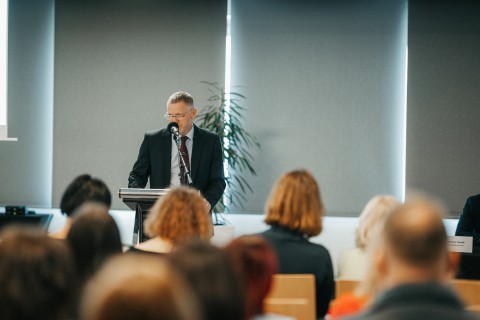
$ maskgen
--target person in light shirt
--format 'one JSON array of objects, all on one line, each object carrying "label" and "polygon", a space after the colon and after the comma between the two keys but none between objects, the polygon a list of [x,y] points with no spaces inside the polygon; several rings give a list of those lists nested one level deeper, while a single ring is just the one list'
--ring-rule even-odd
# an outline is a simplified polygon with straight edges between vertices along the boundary
[{"label": "person in light shirt", "polygon": [[367,249],[373,239],[381,232],[386,218],[400,203],[392,195],[379,195],[374,197],[367,203],[359,217],[355,237],[355,241],[356,247],[342,251],[340,254],[338,266],[338,278],[361,281],[360,280],[364,279],[367,273],[368,263],[368,258]]}]

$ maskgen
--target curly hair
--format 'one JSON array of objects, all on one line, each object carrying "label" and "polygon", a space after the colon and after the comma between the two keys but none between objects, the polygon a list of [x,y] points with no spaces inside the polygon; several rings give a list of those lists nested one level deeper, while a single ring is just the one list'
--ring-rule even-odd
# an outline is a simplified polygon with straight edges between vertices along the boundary
[{"label": "curly hair", "polygon": [[173,189],[166,195],[158,199],[150,211],[144,224],[147,235],[151,237],[159,236],[162,238],[170,240],[175,244],[193,237],[198,237],[207,241],[212,235],[212,226],[209,212],[197,190],[184,187],[178,187]]}]

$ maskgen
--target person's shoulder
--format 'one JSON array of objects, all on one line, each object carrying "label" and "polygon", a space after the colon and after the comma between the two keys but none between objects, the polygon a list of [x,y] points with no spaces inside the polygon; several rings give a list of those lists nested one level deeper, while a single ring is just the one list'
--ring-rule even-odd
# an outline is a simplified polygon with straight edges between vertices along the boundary
[{"label": "person's shoulder", "polygon": [[271,232],[272,234],[271,228],[267,228],[269,229],[266,229],[256,234],[253,235],[259,235],[265,237],[267,237]]},{"label": "person's shoulder", "polygon": [[363,295],[358,295],[352,292],[344,293],[339,297],[336,297],[330,304],[328,313],[332,319],[343,319],[348,316],[352,317],[357,316],[364,310],[369,300],[367,296]]},{"label": "person's shoulder", "polygon": [[476,195],[469,196],[467,199],[467,201],[469,201],[476,202],[476,203],[480,202],[480,194],[476,194]]},{"label": "person's shoulder", "polygon": [[218,139],[219,135],[218,134],[203,128],[197,127],[199,126],[194,125],[195,135],[199,134],[200,135],[209,138],[214,138]]},{"label": "person's shoulder", "polygon": [[162,256],[166,253],[150,251],[141,249],[134,246],[130,246],[125,252],[125,254],[136,254],[149,255]]},{"label": "person's shoulder", "polygon": [[315,249],[319,254],[326,255],[329,257],[330,257],[330,254],[327,248],[321,244],[317,243],[316,243],[309,241],[311,247],[315,248]]},{"label": "person's shoulder", "polygon": [[157,143],[160,141],[167,141],[171,136],[169,132],[164,128],[165,129],[162,129],[151,131],[146,132],[144,136],[144,142],[153,143]]},{"label": "person's shoulder", "polygon": [[164,129],[159,129],[151,131],[146,132],[145,135],[147,137],[152,137],[168,135],[167,132],[166,128],[162,128]]},{"label": "person's shoulder", "polygon": [[301,240],[301,242],[305,242],[306,240],[297,233],[287,228],[274,225],[260,233],[259,234],[264,237],[272,241],[276,240],[280,241],[293,242],[299,242],[296,240]]},{"label": "person's shoulder", "polygon": [[312,256],[330,257],[329,252],[326,247],[319,243],[313,242],[311,238],[306,238],[299,233],[295,231],[291,230],[287,228],[277,227],[273,227],[263,232],[262,235],[272,242],[276,242],[282,245],[287,245],[290,249],[295,248],[296,251],[300,253],[305,254]]}]

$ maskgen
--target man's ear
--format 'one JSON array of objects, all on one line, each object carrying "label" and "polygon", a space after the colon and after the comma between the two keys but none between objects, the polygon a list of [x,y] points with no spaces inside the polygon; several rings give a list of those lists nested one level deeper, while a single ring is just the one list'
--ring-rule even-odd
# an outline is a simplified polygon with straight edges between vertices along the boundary
[{"label": "man's ear", "polygon": [[459,252],[451,252],[449,251],[447,255],[447,265],[446,276],[450,279],[455,277],[460,262],[461,256]]},{"label": "man's ear", "polygon": [[194,106],[191,111],[191,116],[193,120],[196,116],[197,114],[197,110]]}]

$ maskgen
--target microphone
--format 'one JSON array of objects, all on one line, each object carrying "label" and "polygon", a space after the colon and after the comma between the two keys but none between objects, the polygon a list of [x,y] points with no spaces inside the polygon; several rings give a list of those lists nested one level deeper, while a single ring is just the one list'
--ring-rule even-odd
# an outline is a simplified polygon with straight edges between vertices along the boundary
[{"label": "microphone", "polygon": [[178,130],[179,127],[177,123],[175,122],[170,122],[167,127],[167,130],[173,134],[176,140],[180,138],[180,134]]}]

